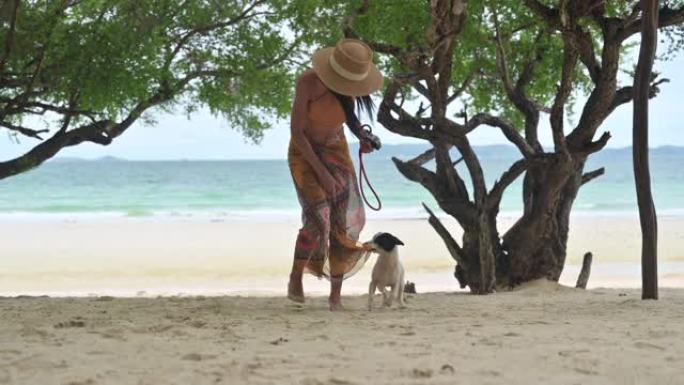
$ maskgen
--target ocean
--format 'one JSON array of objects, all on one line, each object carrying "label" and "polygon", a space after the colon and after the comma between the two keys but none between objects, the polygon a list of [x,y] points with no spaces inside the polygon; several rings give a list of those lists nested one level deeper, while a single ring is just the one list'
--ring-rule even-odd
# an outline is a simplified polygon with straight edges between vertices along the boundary
[{"label": "ocean", "polygon": [[[286,160],[158,161],[133,161],[108,158],[97,160],[55,159],[32,171],[0,181],[0,216],[93,215],[133,217],[205,216],[229,218],[290,217],[299,215],[299,208]],[[583,187],[574,205],[574,213],[592,215],[631,214],[637,211],[630,148],[605,150],[590,158],[586,171],[605,166],[606,174]],[[396,169],[391,160],[392,155],[407,160],[426,149],[419,145],[391,145],[366,157],[365,164],[371,181],[380,195],[384,206],[380,216],[400,218],[423,217],[421,202],[437,207],[431,195],[420,186],[404,178]],[[684,214],[684,147],[662,147],[651,150],[651,169],[656,207],[661,215]],[[477,146],[489,187],[511,163],[520,157],[512,146]],[[521,211],[521,178],[507,190],[501,205],[501,213],[516,213]],[[466,175],[463,165],[459,165],[462,175]]]},{"label": "ocean", "polygon": [[[0,296],[29,295],[81,296],[86,295],[153,295],[201,294],[283,295],[299,221],[300,211],[286,160],[238,161],[135,161],[106,158],[97,160],[55,159],[32,171],[0,181],[0,230],[5,258],[0,259]],[[592,157],[586,170],[605,166],[606,174],[583,187],[576,201],[568,247],[568,266],[560,282],[573,285],[583,254],[590,249],[595,256],[590,287],[639,287],[640,241],[630,149],[608,149]],[[409,279],[423,291],[458,291],[453,275],[453,262],[438,236],[424,220],[402,220],[426,218],[421,201],[437,209],[437,204],[423,187],[405,179],[390,160],[393,155],[406,160],[424,151],[423,145],[387,146],[365,159],[369,177],[381,196],[384,208],[379,214],[370,211],[363,238],[380,231],[390,231],[403,240],[402,257]],[[659,218],[659,242],[661,285],[679,287],[684,286],[684,252],[682,248],[684,209],[684,148],[656,148],[650,153],[654,192]],[[514,148],[503,146],[477,147],[489,186],[519,156]],[[502,232],[512,224],[521,209],[521,180],[509,188],[502,202],[499,225]],[[344,285],[346,295],[366,292],[370,269],[366,268]],[[310,278],[305,283],[307,293],[326,295],[327,283]],[[444,221],[457,234],[459,230],[454,220]]]}]

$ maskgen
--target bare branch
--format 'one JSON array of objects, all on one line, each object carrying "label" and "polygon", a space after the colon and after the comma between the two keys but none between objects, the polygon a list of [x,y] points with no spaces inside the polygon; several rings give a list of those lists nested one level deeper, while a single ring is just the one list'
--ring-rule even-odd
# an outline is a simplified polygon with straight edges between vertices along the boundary
[{"label": "bare branch", "polygon": [[[389,130],[400,135],[429,140],[434,137],[434,132],[423,128],[421,123],[430,123],[430,120],[424,121],[416,118],[412,116],[402,108],[397,105],[394,101],[400,88],[400,83],[394,78],[387,88],[382,101],[378,109],[378,122],[382,124]],[[397,114],[398,118],[392,117],[392,112]]]},{"label": "bare branch", "polygon": [[[684,23],[684,7],[677,9],[673,9],[666,5],[664,7],[660,8],[658,16],[658,28],[661,28]],[[617,39],[621,42],[640,31],[641,22],[641,18],[628,17],[624,22],[617,34]]]},{"label": "bare branch", "polygon": [[462,268],[467,269],[468,263],[465,258],[462,248],[458,245],[457,241],[453,238],[447,229],[428,207],[425,203],[422,203],[424,209],[428,212],[429,216],[428,221],[442,239],[444,242],[451,256]]},{"label": "bare branch", "polygon": [[599,76],[602,69],[597,60],[593,44],[593,40],[590,34],[583,30],[580,26],[576,26],[575,29],[574,34],[576,38],[577,46],[578,52],[579,50],[580,59],[589,73],[590,77],[595,84],[599,82]]},{"label": "bare branch", "polygon": [[480,113],[471,118],[465,125],[465,132],[469,132],[483,124],[500,128],[502,132],[510,142],[512,142],[520,151],[524,157],[530,157],[534,155],[535,151],[529,144],[520,134],[513,125],[512,123],[500,117],[494,116],[488,114]]},{"label": "bare branch", "polygon": [[583,185],[600,176],[604,175],[606,169],[602,167],[596,170],[583,174],[582,177],[581,185]]},{"label": "bare branch", "polygon": [[548,22],[555,25],[560,26],[560,16],[558,10],[543,5],[540,1],[536,0],[524,0],[525,5]]},{"label": "bare branch", "polygon": [[474,195],[474,201],[477,207],[481,207],[485,200],[486,196],[486,183],[484,178],[484,174],[477,156],[473,150],[466,136],[459,137],[455,135],[452,140],[462,156],[470,175],[472,183]]},{"label": "bare branch", "polygon": [[453,146],[443,143],[434,143],[436,159],[436,173],[442,182],[446,182],[447,194],[459,200],[468,201],[469,197],[467,187],[455,168],[449,153],[449,149]]},{"label": "bare branch", "polygon": [[560,85],[555,97],[550,116],[550,121],[555,149],[557,152],[561,152],[567,154],[567,148],[564,131],[564,115],[565,105],[572,91],[573,73],[577,63],[579,55],[573,35],[566,31],[562,32],[564,47],[564,51],[563,64]]},{"label": "bare branch", "polygon": [[[532,57],[528,60],[523,69],[515,85],[514,90],[519,93],[523,93],[525,87],[529,84],[532,79],[533,72],[537,65],[541,62],[542,58],[542,50],[537,50]],[[534,40],[534,45],[537,46],[545,32],[540,30],[537,34]]]},{"label": "bare branch", "polygon": [[213,31],[233,25],[246,19],[255,17],[259,13],[249,14],[255,7],[265,2],[267,0],[256,0],[243,9],[238,15],[227,20],[208,25],[197,26],[191,29],[181,36],[175,47],[168,56],[164,64],[164,68],[168,69],[171,64],[180,51],[185,47],[192,37],[199,35],[204,35]]},{"label": "bare branch", "polygon": [[391,158],[400,172],[408,179],[424,186],[431,192],[435,193],[437,190],[437,181],[435,173],[411,162],[405,162],[395,157]]},{"label": "bare branch", "polygon": [[390,55],[396,57],[401,63],[406,63],[406,59],[409,53],[399,47],[390,44],[366,40],[360,37],[353,28],[353,24],[356,18],[367,13],[369,8],[369,0],[363,0],[362,4],[350,14],[345,17],[342,24],[344,36],[350,38],[355,38],[363,41],[371,47],[374,51]]},{"label": "bare branch", "polygon": [[578,152],[586,154],[596,153],[604,148],[611,137],[610,132],[604,132],[598,140],[590,143],[584,146],[578,150]]},{"label": "bare branch", "polygon": [[14,43],[14,36],[16,28],[16,22],[17,16],[20,0],[9,0],[7,4],[12,7],[11,11],[10,22],[10,26],[5,37],[5,42],[2,57],[0,57],[0,71],[1,73],[4,69],[5,64],[10,55],[12,47]]},{"label": "bare branch", "polygon": [[[608,111],[608,115],[621,105],[631,102],[633,98],[633,86],[626,86],[617,90]],[[660,91],[659,85],[671,81],[665,78],[652,83],[650,87],[649,94],[649,98],[655,98]]]},{"label": "bare branch", "polygon": [[474,205],[467,199],[462,199],[451,194],[441,182],[435,173],[411,162],[404,162],[394,156],[392,159],[400,173],[406,177],[407,179],[420,184],[428,190],[435,198],[440,208],[458,220],[461,225],[470,225],[475,223],[476,219],[476,211]]},{"label": "bare branch", "polygon": [[421,166],[435,158],[435,147],[431,148],[407,162],[418,166]]},{"label": "bare branch", "polygon": [[34,138],[40,140],[44,140],[39,134],[44,133],[50,131],[46,129],[37,130],[16,125],[4,121],[0,121],[0,126],[28,137]]},{"label": "bare branch", "polygon": [[342,28],[346,36],[349,34],[355,34],[353,30],[353,24],[356,18],[367,13],[369,9],[369,0],[363,0],[362,4],[343,19]]},{"label": "bare branch", "polygon": [[[97,114],[95,111],[74,109],[67,107],[54,105],[39,101],[27,101],[18,106],[14,109],[10,109],[7,113],[8,115],[17,114],[22,114],[28,112],[30,113],[29,109],[37,108],[43,111],[48,111],[66,115],[67,114],[76,116],[80,115],[85,116],[94,121]],[[13,103],[1,97],[0,100],[9,104]],[[35,110],[33,110],[34,114]]]},{"label": "bare branch", "polygon": [[529,163],[529,159],[520,159],[511,165],[511,167],[507,171],[503,173],[500,179],[494,183],[494,185],[488,195],[487,200],[487,205],[489,209],[498,207],[505,191],[507,187],[517,179],[523,172],[527,170]]},{"label": "bare branch", "polygon": [[[495,29],[495,39],[497,50],[497,68],[502,82],[508,98],[513,104],[525,117],[525,127],[524,129],[526,142],[537,152],[543,152],[542,147],[538,140],[538,135],[537,131],[538,127],[540,111],[551,112],[548,108],[540,105],[527,97],[525,92],[525,88],[532,79],[533,71],[542,59],[542,44],[536,44],[539,48],[532,57],[528,60],[514,85],[509,71],[507,57],[499,29],[498,18],[494,9],[493,11]],[[535,38],[535,42],[539,41],[545,32],[540,31]]]},{"label": "bare branch", "polygon": [[462,95],[472,82],[475,79],[476,75],[480,73],[480,69],[479,68],[470,72],[466,77],[459,87],[455,90],[453,94],[447,98],[447,104],[449,104]]},{"label": "bare branch", "polygon": [[508,62],[506,52],[501,38],[498,17],[496,10],[497,9],[493,9],[493,18],[495,29],[496,51],[497,54],[496,59],[497,66],[505,89],[508,94],[513,94],[514,90],[514,87],[509,70]]}]

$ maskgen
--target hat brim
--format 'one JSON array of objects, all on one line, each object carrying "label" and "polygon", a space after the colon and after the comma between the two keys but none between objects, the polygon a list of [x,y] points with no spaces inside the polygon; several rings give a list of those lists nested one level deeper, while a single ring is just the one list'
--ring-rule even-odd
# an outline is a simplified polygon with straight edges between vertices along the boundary
[{"label": "hat brim", "polygon": [[383,84],[383,77],[381,73],[373,63],[370,64],[369,72],[363,80],[357,81],[353,81],[345,78],[336,73],[329,64],[329,59],[333,52],[334,47],[329,47],[318,50],[313,54],[312,59],[313,69],[323,83],[330,89],[340,94],[349,96],[358,97],[368,95],[382,88]]}]

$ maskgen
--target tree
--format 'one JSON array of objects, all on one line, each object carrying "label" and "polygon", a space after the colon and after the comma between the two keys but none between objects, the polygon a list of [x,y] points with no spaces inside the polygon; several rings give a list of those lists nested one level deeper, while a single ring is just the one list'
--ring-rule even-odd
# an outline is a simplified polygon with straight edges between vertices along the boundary
[{"label": "tree", "polygon": [[17,139],[38,141],[32,149],[19,157],[0,162],[0,179],[29,170],[55,155],[63,148],[89,142],[105,145],[109,144],[153,108],[169,110],[184,108],[189,114],[202,106],[224,118],[247,137],[258,141],[267,125],[264,116],[285,116],[289,111],[294,72],[299,67],[296,62],[309,38],[302,33],[303,21],[311,17],[307,1],[263,0],[171,0],[149,1],[125,0],[41,0],[37,1],[5,0],[0,9],[0,127]]},{"label": "tree", "polygon": [[[394,3],[365,1],[355,4],[344,24],[345,35],[362,38],[384,57],[384,68],[391,76],[379,108],[378,121],[391,132],[428,141],[433,148],[409,161],[393,159],[399,170],[405,177],[422,185],[434,196],[440,208],[455,219],[465,232],[461,242],[456,241],[439,219],[430,211],[430,222],[442,238],[457,264],[455,274],[462,287],[468,286],[473,293],[490,293],[498,287],[507,287],[538,278],[559,279],[565,262],[570,210],[581,186],[604,173],[603,169],[584,172],[586,158],[604,148],[610,138],[608,131],[593,140],[602,123],[617,107],[631,101],[635,94],[632,86],[618,86],[617,76],[627,39],[638,33],[642,18],[641,8],[634,2],[592,0],[560,1],[449,0],[413,1]],[[496,127],[519,150],[521,157],[489,187],[478,157],[468,139],[468,134],[484,126]],[[500,203],[506,188],[522,175],[524,212],[512,228],[500,237],[496,222]],[[660,8],[660,29],[684,23],[684,7],[669,1]],[[544,150],[537,139],[541,114],[548,115],[555,148]],[[583,91],[588,94],[576,124],[571,125],[565,116]],[[405,110],[404,99],[414,95],[423,101],[415,114]],[[662,80],[648,85],[649,96],[654,97]],[[459,103],[461,108],[455,112],[452,103]],[[411,14],[411,23],[406,23],[406,14]],[[453,149],[460,158],[452,158]],[[426,166],[434,159],[434,167]]]},{"label": "tree", "polygon": [[649,83],[652,76],[652,70],[656,52],[659,9],[657,0],[640,0],[640,6],[642,10],[640,53],[634,79],[633,144],[634,173],[642,236],[642,299],[658,299],[657,254],[657,219],[651,191],[648,152],[648,127]]}]

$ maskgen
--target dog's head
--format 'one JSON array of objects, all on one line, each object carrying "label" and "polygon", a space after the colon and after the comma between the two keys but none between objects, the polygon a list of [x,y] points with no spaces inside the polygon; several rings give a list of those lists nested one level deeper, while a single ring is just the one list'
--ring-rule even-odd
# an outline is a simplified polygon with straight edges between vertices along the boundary
[{"label": "dog's head", "polygon": [[389,233],[381,232],[383,233],[377,233],[370,242],[366,242],[366,245],[371,247],[372,251],[380,252],[381,251],[390,252],[398,245],[404,245],[404,243],[393,235]]}]

